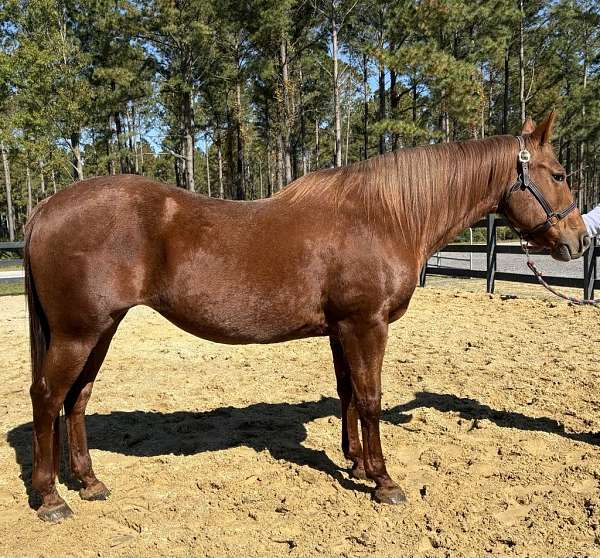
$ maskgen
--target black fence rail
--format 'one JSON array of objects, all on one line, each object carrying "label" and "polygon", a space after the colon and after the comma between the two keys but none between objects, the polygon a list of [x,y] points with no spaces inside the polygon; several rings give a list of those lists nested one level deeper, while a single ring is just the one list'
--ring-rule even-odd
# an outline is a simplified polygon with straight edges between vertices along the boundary
[{"label": "black fence rail", "polygon": [[[507,225],[505,220],[490,214],[483,220],[475,224],[472,228],[486,228],[486,244],[465,243],[448,245],[440,251],[454,253],[486,253],[486,270],[477,270],[443,266],[433,266],[427,265],[422,269],[420,279],[420,286],[425,287],[427,275],[439,275],[455,277],[477,278],[486,279],[487,292],[493,293],[496,281],[507,281],[523,283],[537,283],[536,278],[531,274],[497,271],[497,254],[522,254],[520,245],[497,244],[497,227]],[[582,289],[584,298],[588,300],[594,299],[594,290],[600,287],[600,281],[597,277],[597,258],[600,254],[600,247],[594,237],[589,249],[585,253],[583,257],[583,277],[567,277],[547,275],[543,277],[550,285]],[[17,258],[0,259],[0,270],[5,266],[22,264],[22,255],[24,242],[0,242],[0,252],[9,252],[21,257]],[[13,278],[5,281],[20,281]],[[542,255],[550,255],[546,250]]]},{"label": "black fence rail", "polygon": [[[0,257],[0,271],[7,267],[14,266],[18,266],[23,264],[22,255],[23,257],[24,241],[17,241],[13,242],[0,242],[0,253],[8,253],[16,257],[8,258]],[[0,277],[0,283],[13,283],[22,281],[22,278],[18,277]]]},{"label": "black fence rail", "polygon": [[[537,283],[537,279],[531,274],[497,271],[497,254],[522,254],[521,246],[517,245],[497,244],[497,227],[508,225],[505,220],[494,215],[490,214],[483,220],[475,224],[472,228],[486,228],[486,244],[474,244],[466,243],[446,245],[440,252],[486,253],[486,270],[477,270],[442,266],[438,267],[427,264],[421,271],[420,284],[424,288],[427,275],[437,275],[486,279],[487,293],[493,293],[495,288],[495,282],[499,280],[523,283]],[[600,288],[600,283],[597,277],[597,258],[600,254],[600,247],[594,237],[589,249],[583,255],[583,277],[567,277],[544,274],[544,278],[550,285],[582,289],[585,300],[590,300],[594,298],[594,292],[596,288]],[[539,255],[549,256],[549,251],[543,251]]]}]

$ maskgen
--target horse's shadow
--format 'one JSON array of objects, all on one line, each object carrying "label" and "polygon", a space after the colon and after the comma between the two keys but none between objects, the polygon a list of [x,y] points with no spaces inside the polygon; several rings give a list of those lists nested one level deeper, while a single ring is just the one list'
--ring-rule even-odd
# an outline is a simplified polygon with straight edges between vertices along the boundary
[{"label": "horse's shadow", "polygon": [[[86,418],[90,448],[133,456],[190,455],[242,446],[249,447],[257,451],[267,450],[274,458],[309,467],[329,475],[345,488],[366,492],[369,488],[353,480],[343,473],[344,469],[330,459],[324,451],[303,446],[307,436],[306,424],[320,418],[339,415],[338,399],[327,397],[320,400],[294,404],[280,403],[260,403],[241,408],[224,407],[204,412],[181,411],[170,413],[150,411],[115,411],[108,414],[90,414]],[[455,411],[466,419],[479,420],[488,419],[500,426],[524,430],[549,432],[573,440],[595,445],[600,444],[600,436],[596,433],[567,432],[558,421],[545,417],[533,418],[520,413],[495,410],[473,399],[461,398],[448,394],[418,392],[414,400],[383,411],[382,419],[396,425],[410,422],[411,416],[405,413],[421,407],[433,408],[442,412]],[[31,446],[32,426],[30,422],[9,430],[7,440],[14,449],[31,507],[35,507],[37,499],[31,487]],[[70,488],[76,488],[76,484],[67,477],[62,477]]]}]

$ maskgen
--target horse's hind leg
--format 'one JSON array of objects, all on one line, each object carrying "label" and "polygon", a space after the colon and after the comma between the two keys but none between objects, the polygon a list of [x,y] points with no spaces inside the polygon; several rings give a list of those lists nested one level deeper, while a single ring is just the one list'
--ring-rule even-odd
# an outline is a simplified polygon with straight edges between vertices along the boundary
[{"label": "horse's hind leg", "polygon": [[342,429],[342,450],[345,457],[353,463],[352,472],[352,477],[360,479],[366,479],[363,456],[363,449],[360,442],[358,426],[358,414],[354,400],[349,367],[340,341],[334,337],[330,337],[330,343],[333,359],[337,385],[337,391],[340,398],[341,407]]},{"label": "horse's hind leg", "polygon": [[42,365],[40,374],[33,381],[30,391],[32,401],[34,426],[32,486],[42,497],[42,505],[38,511],[39,518],[55,522],[70,516],[72,512],[56,490],[55,482],[60,460],[60,451],[58,425],[58,415],[67,394],[84,367],[96,339],[78,339],[53,335]]},{"label": "horse's hind leg", "polygon": [[100,339],[90,354],[82,372],[66,396],[64,404],[68,435],[70,466],[72,474],[81,482],[80,497],[85,500],[105,500],[109,494],[109,489],[95,476],[88,447],[85,420],[85,410],[91,394],[94,381],[103,362],[119,322],[116,322]]}]

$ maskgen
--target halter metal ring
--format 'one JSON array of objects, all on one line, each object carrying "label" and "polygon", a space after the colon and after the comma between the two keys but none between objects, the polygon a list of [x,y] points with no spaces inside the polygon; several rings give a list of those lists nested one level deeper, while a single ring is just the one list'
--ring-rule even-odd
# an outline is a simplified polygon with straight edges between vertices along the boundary
[{"label": "halter metal ring", "polygon": [[531,158],[531,154],[530,153],[527,149],[524,148],[519,151],[518,158],[521,163],[527,163],[529,162]]}]

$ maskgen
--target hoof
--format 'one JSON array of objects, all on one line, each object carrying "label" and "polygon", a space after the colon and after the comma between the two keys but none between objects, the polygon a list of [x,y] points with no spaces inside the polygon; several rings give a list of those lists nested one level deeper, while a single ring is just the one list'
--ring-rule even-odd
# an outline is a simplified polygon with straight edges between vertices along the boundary
[{"label": "hoof", "polygon": [[73,516],[73,513],[69,506],[65,503],[55,506],[51,506],[51,507],[43,505],[37,510],[38,517],[44,521],[52,523],[58,523],[68,518]]},{"label": "hoof", "polygon": [[377,488],[373,493],[373,498],[376,502],[395,505],[402,504],[406,502],[406,496],[402,490],[398,487],[394,487],[392,488]]},{"label": "hoof", "polygon": [[106,500],[110,494],[109,489],[101,482],[99,481],[88,487],[80,489],[79,494],[82,499],[87,501],[91,501]]},{"label": "hoof", "polygon": [[351,473],[352,478],[359,480],[368,480],[364,467],[353,467],[351,470],[350,475]]}]

